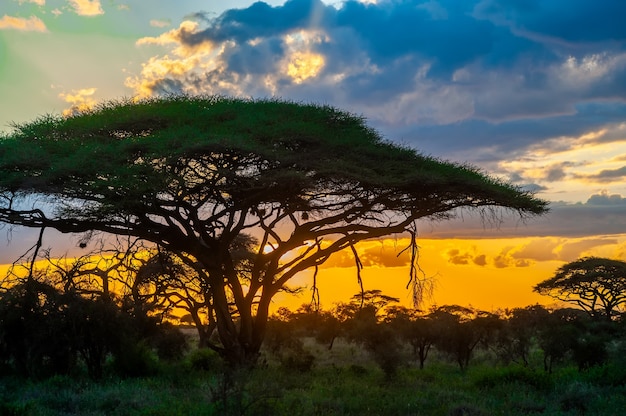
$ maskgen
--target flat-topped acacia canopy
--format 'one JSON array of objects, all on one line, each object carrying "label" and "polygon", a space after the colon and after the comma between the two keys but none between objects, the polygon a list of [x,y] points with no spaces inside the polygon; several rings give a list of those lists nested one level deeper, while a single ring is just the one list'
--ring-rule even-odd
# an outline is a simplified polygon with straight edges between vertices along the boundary
[{"label": "flat-topped acacia canopy", "polygon": [[[548,205],[531,193],[491,177],[470,166],[442,161],[389,142],[365,124],[363,118],[328,106],[271,100],[238,99],[212,96],[176,96],[165,98],[108,102],[71,117],[47,116],[17,127],[0,140],[0,222],[36,227],[50,227],[65,232],[99,231],[142,238],[195,261],[206,275],[213,312],[224,349],[257,349],[262,339],[270,300],[291,277],[303,270],[320,265],[334,252],[351,247],[360,240],[409,231],[415,236],[415,221],[420,218],[445,218],[456,208],[502,207],[526,216],[546,213]],[[245,287],[240,282],[229,251],[237,237],[247,232],[259,237],[259,249]],[[51,213],[38,209],[20,209],[19,199],[33,194],[50,196],[56,209]],[[285,254],[299,248],[299,254],[285,261]],[[241,321],[239,327],[233,323],[233,309]]]}]

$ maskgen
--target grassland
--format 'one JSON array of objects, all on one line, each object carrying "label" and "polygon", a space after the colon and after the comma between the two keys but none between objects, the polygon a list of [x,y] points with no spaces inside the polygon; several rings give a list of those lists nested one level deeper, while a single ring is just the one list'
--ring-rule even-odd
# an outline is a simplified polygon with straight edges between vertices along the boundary
[{"label": "grassland", "polygon": [[359,346],[339,341],[331,351],[308,339],[304,346],[315,358],[313,367],[307,371],[298,371],[283,363],[274,355],[265,353],[260,366],[252,371],[225,372],[214,356],[201,351],[190,351],[183,360],[175,362],[155,362],[151,375],[133,378],[121,378],[110,375],[99,381],[92,381],[84,374],[57,376],[45,380],[35,381],[6,376],[0,379],[0,415],[222,415],[439,415],[443,416],[480,415],[623,415],[626,408],[626,368],[618,357],[603,366],[580,372],[574,367],[565,365],[556,368],[552,374],[543,372],[537,355],[529,367],[494,365],[487,351],[479,352],[466,372],[435,353],[422,371],[407,363],[390,380]]}]

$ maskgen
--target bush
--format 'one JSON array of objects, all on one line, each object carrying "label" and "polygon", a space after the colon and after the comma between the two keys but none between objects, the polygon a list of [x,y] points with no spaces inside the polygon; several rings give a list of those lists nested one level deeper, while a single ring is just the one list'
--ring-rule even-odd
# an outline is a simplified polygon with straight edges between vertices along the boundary
[{"label": "bush", "polygon": [[113,367],[116,373],[123,377],[140,377],[153,375],[157,373],[158,369],[158,359],[150,347],[143,342],[131,343],[127,344],[114,354]]},{"label": "bush", "polygon": [[316,357],[302,347],[299,348],[289,348],[282,352],[280,359],[281,365],[290,370],[300,372],[309,372],[312,368]]},{"label": "bush", "polygon": [[544,372],[537,372],[525,367],[519,367],[515,366],[499,369],[495,369],[487,371],[476,377],[474,383],[477,387],[484,388],[493,388],[501,385],[516,384],[524,384],[532,387],[538,390],[545,391],[552,387],[552,382],[548,374]]},{"label": "bush", "polygon": [[573,410],[583,415],[588,409],[594,399],[599,396],[597,388],[586,383],[579,382],[575,382],[568,385],[559,400],[561,410],[565,411],[569,411]]},{"label": "bush", "polygon": [[192,369],[199,371],[212,371],[221,370],[223,367],[223,362],[221,358],[218,353],[208,348],[201,348],[193,350],[188,356],[187,359]]},{"label": "bush", "polygon": [[150,342],[155,348],[159,358],[170,360],[180,359],[184,354],[188,346],[188,341],[185,335],[175,326],[169,323],[163,323],[157,326],[155,334],[151,337]]}]

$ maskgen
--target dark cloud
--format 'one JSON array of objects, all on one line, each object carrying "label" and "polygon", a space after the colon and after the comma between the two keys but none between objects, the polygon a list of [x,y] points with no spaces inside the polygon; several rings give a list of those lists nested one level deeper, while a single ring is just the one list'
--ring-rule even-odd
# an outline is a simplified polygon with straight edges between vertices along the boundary
[{"label": "dark cloud", "polygon": [[576,203],[552,202],[550,208],[550,212],[540,217],[527,220],[521,219],[513,213],[508,213],[504,211],[489,212],[482,216],[475,213],[467,212],[458,213],[457,217],[447,221],[435,222],[424,220],[420,222],[420,236],[424,238],[502,238],[532,236],[538,237],[547,236],[577,237],[598,236],[606,236],[622,234],[626,234],[626,198],[616,194],[600,193],[591,196],[586,203]]},{"label": "dark cloud", "polygon": [[565,2],[555,1],[525,0],[482,0],[476,6],[475,11],[478,16],[490,19],[497,23],[510,25],[515,28],[527,31],[533,34],[540,34],[569,42],[595,42],[610,39],[618,41],[626,39],[626,27],[623,23],[623,18],[626,14],[626,3],[620,0],[606,0],[601,3],[584,0],[569,0]]},{"label": "dark cloud", "polygon": [[[534,146],[541,145],[545,149],[552,145],[567,146],[567,143],[549,143],[549,139],[557,137],[577,137],[611,124],[623,122],[626,112],[626,104],[611,102],[576,105],[576,113],[549,117],[519,119],[495,123],[484,120],[471,119],[443,125],[427,124],[418,124],[397,127],[390,124],[380,123],[378,127],[385,130],[395,137],[400,137],[427,154],[447,155],[451,158],[480,163],[505,160],[516,157],[517,152],[525,151]],[[598,142],[623,141],[624,135],[599,137]],[[565,149],[561,148],[552,149],[556,151]]]},{"label": "dark cloud", "polygon": [[473,258],[472,260],[475,265],[481,266],[485,266],[487,263],[487,256],[483,254],[482,255],[478,255]]},{"label": "dark cloud", "polygon": [[626,177],[626,165],[616,169],[605,169],[595,174],[583,175],[577,175],[578,178],[588,181],[604,183],[617,182],[623,182]]},{"label": "dark cloud", "polygon": [[452,249],[447,252],[448,260],[451,263],[457,265],[465,265],[469,264],[472,259],[472,254],[466,252],[462,252],[458,249]]},{"label": "dark cloud", "polygon": [[622,206],[626,207],[626,198],[624,198],[618,194],[609,194],[607,191],[602,193],[593,195],[587,200],[586,205],[591,206]]},{"label": "dark cloud", "polygon": [[487,266],[487,256],[484,254],[478,254],[474,251],[463,251],[459,249],[449,249],[446,254],[449,263],[456,265],[469,265],[471,264],[479,266]]},{"label": "dark cloud", "polygon": [[263,74],[277,72],[277,63],[276,56],[283,56],[284,45],[277,38],[271,38],[266,40],[261,41],[253,46],[248,44],[244,44],[235,49],[228,49],[225,54],[225,59],[228,65],[229,70],[237,73],[248,74]]},{"label": "dark cloud", "polygon": [[281,6],[273,7],[262,1],[255,2],[250,7],[243,9],[234,9],[228,10],[214,19],[209,19],[210,25],[204,30],[186,35],[181,39],[183,43],[190,45],[196,45],[208,40],[215,42],[232,41],[242,44],[260,37],[273,37],[288,33],[294,29],[320,27],[327,26],[336,19],[336,9],[331,6],[327,6],[319,0],[290,0]]}]

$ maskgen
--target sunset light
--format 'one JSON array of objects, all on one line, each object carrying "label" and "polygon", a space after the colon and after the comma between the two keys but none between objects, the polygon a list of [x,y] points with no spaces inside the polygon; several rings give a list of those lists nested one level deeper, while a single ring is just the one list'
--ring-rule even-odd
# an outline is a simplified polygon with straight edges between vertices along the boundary
[{"label": "sunset light", "polygon": [[292,55],[289,59],[289,62],[287,68],[287,74],[293,79],[296,84],[299,84],[308,79],[317,75],[324,66],[324,57],[318,54],[303,53],[297,52]]},{"label": "sunset light", "polygon": [[[421,275],[436,282],[430,305],[453,303],[490,309],[553,302],[531,291],[533,284],[551,275],[561,265],[587,255],[626,259],[626,128],[622,81],[626,63],[621,31],[621,6],[612,1],[606,10],[579,2],[566,16],[540,3],[532,13],[520,6],[496,6],[500,2],[472,1],[455,6],[448,2],[274,0],[261,2],[154,1],[148,9],[137,0],[118,5],[97,0],[56,2],[15,0],[0,5],[0,93],[3,97],[0,130],[9,133],[13,122],[21,123],[49,113],[73,115],[109,99],[157,97],[183,93],[255,98],[276,97],[297,102],[331,105],[364,117],[385,139],[434,157],[469,164],[549,201],[551,211],[541,217],[524,219],[503,211],[489,221],[462,210],[452,222],[421,220],[417,229]],[[410,306],[408,252],[398,255],[406,245],[406,235],[357,244],[365,289],[381,289]],[[318,281],[322,303],[329,306],[358,292],[354,254],[349,250],[333,254],[319,269]],[[0,255],[2,264],[9,265],[33,244],[35,235],[24,229],[23,234],[14,233]],[[299,295],[280,295],[289,306],[307,302],[313,274],[307,270],[296,277],[303,290]],[[58,255],[77,252],[73,241],[54,234],[44,241]],[[267,244],[264,253],[274,250]]]},{"label": "sunset light", "polygon": [[626,0],[553,0],[0,0],[0,275],[0,414],[153,415],[423,415],[551,415],[622,416],[626,401]]}]

